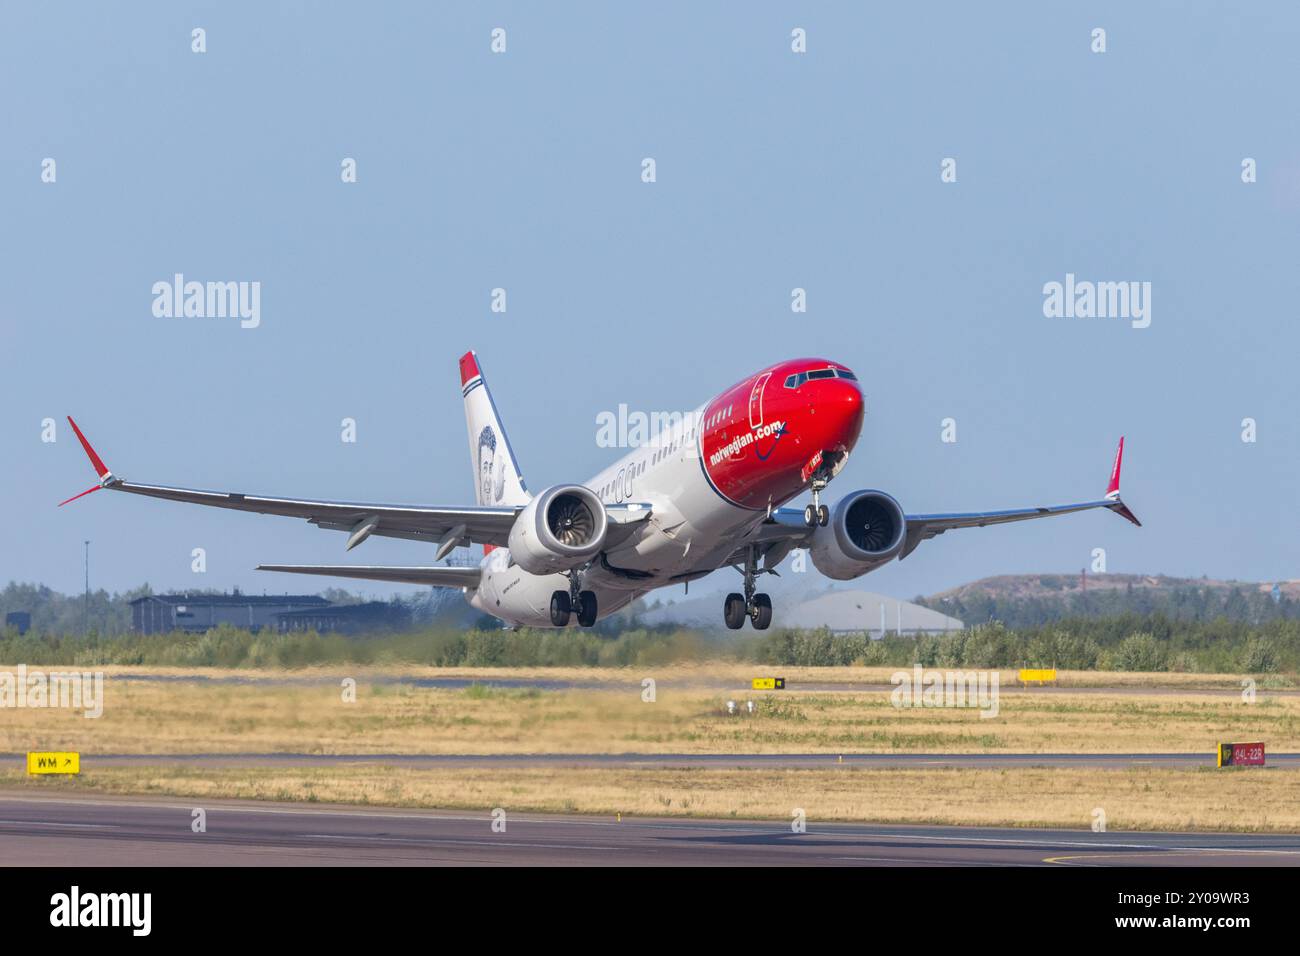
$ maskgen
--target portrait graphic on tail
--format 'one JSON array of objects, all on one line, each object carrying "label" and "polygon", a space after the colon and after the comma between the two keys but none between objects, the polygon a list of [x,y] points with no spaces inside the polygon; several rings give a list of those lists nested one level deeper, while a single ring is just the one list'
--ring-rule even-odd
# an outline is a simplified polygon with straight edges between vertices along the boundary
[{"label": "portrait graphic on tail", "polygon": [[480,504],[495,504],[500,503],[504,494],[505,478],[504,463],[498,460],[497,451],[497,437],[492,425],[482,427],[477,443],[478,487],[478,500]]}]

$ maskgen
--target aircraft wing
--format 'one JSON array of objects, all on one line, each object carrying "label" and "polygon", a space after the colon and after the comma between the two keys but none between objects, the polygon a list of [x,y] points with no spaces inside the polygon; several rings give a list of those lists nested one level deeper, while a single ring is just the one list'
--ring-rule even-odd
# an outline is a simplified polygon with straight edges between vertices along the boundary
[{"label": "aircraft wing", "polygon": [[69,421],[100,478],[100,484],[62,503],[66,503],[101,488],[151,497],[249,512],[299,518],[325,529],[349,532],[349,550],[371,534],[436,542],[453,541],[452,546],[471,543],[504,546],[521,506],[490,507],[486,506],[450,507],[324,501],[211,491],[134,483],[117,477],[105,465],[70,416]]},{"label": "aircraft wing", "polygon": [[1121,436],[1117,450],[1105,496],[1101,499],[1068,504],[983,512],[906,515],[906,537],[899,556],[900,560],[908,556],[920,543],[954,528],[977,527],[1055,516],[1099,508],[1104,508],[1115,512],[1139,527],[1141,523],[1120,497],[1119,489],[1124,440]]},{"label": "aircraft wing", "polygon": [[478,586],[481,570],[477,567],[449,567],[443,566],[421,567],[278,565],[258,566],[256,570],[355,578],[366,580],[389,581],[430,586],[461,588]]},{"label": "aircraft wing", "polygon": [[[1124,441],[1121,437],[1106,493],[1102,499],[1067,504],[992,511],[905,515],[906,527],[904,543],[899,555],[900,560],[908,556],[922,542],[954,528],[977,527],[1069,514],[1099,508],[1110,509],[1138,526],[1142,524],[1120,498],[1119,485]],[[744,560],[746,548],[758,545],[766,567],[774,567],[793,548],[809,546],[813,531],[804,524],[802,508],[779,508],[746,539],[726,563],[736,563]]]}]

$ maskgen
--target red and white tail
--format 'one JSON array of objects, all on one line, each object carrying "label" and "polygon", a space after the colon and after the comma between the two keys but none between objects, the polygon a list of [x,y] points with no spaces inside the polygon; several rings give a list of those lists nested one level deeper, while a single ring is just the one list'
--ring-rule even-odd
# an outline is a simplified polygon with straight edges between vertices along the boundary
[{"label": "red and white tail", "polygon": [[475,353],[471,350],[459,359],[460,375],[465,406],[476,499],[478,504],[492,506],[524,505],[530,500],[516,461]]}]

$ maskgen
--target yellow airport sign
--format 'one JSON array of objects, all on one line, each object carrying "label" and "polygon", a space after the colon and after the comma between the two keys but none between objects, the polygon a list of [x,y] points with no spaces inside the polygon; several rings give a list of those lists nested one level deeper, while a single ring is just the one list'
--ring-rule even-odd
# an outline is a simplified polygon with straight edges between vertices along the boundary
[{"label": "yellow airport sign", "polygon": [[1041,683],[1046,682],[1054,682],[1058,679],[1056,669],[1019,669],[1019,680],[1023,683],[1034,681]]},{"label": "yellow airport sign", "polygon": [[29,752],[27,756],[27,773],[32,774],[79,774],[79,753],[73,752]]},{"label": "yellow airport sign", "polygon": [[776,690],[785,689],[785,679],[779,677],[775,678],[754,678],[752,681],[752,690]]}]

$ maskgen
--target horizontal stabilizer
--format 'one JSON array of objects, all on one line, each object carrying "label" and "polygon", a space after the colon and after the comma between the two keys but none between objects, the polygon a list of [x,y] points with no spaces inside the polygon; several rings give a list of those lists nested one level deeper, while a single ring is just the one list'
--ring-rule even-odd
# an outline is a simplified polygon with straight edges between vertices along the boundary
[{"label": "horizontal stabilizer", "polygon": [[342,577],[453,588],[477,587],[481,573],[479,567],[448,567],[444,566],[414,567],[295,565],[275,565],[271,566],[258,566],[257,570]]}]

